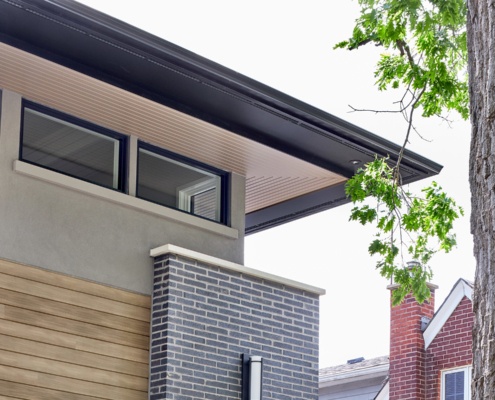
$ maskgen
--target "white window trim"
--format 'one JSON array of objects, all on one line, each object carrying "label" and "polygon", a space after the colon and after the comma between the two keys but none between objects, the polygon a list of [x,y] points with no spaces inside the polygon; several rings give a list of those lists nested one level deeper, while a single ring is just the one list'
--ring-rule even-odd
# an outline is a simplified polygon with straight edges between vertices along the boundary
[{"label": "white window trim", "polygon": [[464,372],[464,394],[465,400],[471,400],[471,386],[472,366],[469,365],[464,367],[445,370],[442,370],[441,375],[441,400],[445,400],[445,380],[447,375],[454,373],[460,372]]},{"label": "white window trim", "polygon": [[216,197],[215,214],[215,221],[220,223],[222,209],[221,190],[222,191],[220,177],[203,169],[187,163],[159,153],[158,151],[154,151],[143,148],[138,145],[137,151],[163,160],[167,162],[172,163],[184,168],[198,172],[211,177],[207,177],[201,178],[196,181],[176,188],[176,205],[178,209],[186,212],[191,213],[191,199],[193,196],[214,188]]},{"label": "white window trim", "polygon": [[215,219],[217,222],[220,218],[220,210],[221,206],[220,191],[221,190],[220,185],[219,178],[215,177],[209,178],[203,178],[196,181],[191,184],[188,184],[177,188],[178,208],[187,212],[191,213],[191,200],[193,196],[198,195],[202,193],[210,190],[215,189],[216,204],[215,205]]}]

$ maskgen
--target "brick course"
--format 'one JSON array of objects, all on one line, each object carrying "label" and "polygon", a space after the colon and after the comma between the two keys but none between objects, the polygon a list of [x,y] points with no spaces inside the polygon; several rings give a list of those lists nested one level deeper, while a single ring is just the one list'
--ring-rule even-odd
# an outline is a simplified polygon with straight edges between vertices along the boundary
[{"label": "brick course", "polygon": [[391,308],[390,344],[389,397],[390,400],[417,400],[426,399],[425,386],[426,381],[425,374],[425,362],[424,341],[421,329],[421,317],[425,316],[432,319],[434,312],[434,295],[433,292],[430,301],[419,304],[411,294],[407,295],[402,304]]},{"label": "brick course", "polygon": [[171,254],[166,254],[155,259],[155,267],[150,354],[150,400],[165,399],[185,400],[192,399],[241,399],[241,353],[263,356],[263,399],[318,399],[318,351],[319,295],[301,290]]},{"label": "brick course", "polygon": [[440,400],[442,371],[472,365],[472,330],[474,315],[472,309],[472,301],[465,295],[426,349],[423,334],[421,330],[421,316],[432,318],[434,306],[434,292],[432,291],[431,302],[419,305],[410,294],[401,305],[391,308],[390,368],[389,373],[389,387],[390,391],[389,400]]}]

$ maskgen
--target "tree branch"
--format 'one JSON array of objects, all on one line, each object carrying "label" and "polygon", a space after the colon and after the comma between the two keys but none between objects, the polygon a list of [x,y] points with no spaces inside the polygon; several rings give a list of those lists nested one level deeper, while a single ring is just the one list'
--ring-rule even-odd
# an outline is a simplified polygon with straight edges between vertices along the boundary
[{"label": "tree branch", "polygon": [[396,176],[395,179],[397,180],[396,183],[399,184],[399,178],[400,174],[399,172],[400,166],[404,153],[406,147],[409,142],[409,138],[413,124],[413,115],[417,105],[426,90],[426,85],[421,91],[412,104],[410,110],[408,123],[408,127],[406,133],[405,139],[401,148],[396,164],[396,168],[395,172]]}]

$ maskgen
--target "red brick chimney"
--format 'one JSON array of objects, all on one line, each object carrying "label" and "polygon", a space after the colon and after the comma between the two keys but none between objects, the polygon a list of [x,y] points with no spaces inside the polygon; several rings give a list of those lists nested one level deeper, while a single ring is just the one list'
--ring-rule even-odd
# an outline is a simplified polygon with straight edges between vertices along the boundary
[{"label": "red brick chimney", "polygon": [[[422,326],[422,318],[432,319],[434,312],[434,291],[439,287],[428,283],[431,293],[430,300],[420,305],[410,293],[399,306],[391,306],[390,338],[389,400],[426,400],[425,387],[425,347]],[[387,287],[392,292],[399,287],[393,284]]]}]

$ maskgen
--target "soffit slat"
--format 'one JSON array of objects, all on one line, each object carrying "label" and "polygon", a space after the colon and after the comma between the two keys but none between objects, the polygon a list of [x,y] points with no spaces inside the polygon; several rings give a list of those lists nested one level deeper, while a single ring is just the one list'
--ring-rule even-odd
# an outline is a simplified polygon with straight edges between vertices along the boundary
[{"label": "soffit slat", "polygon": [[0,42],[0,86],[16,92],[31,100],[128,135],[134,135],[142,140],[228,171],[247,177],[246,212],[251,212],[326,187],[343,182],[345,178],[319,167],[175,110],[17,49]]}]

